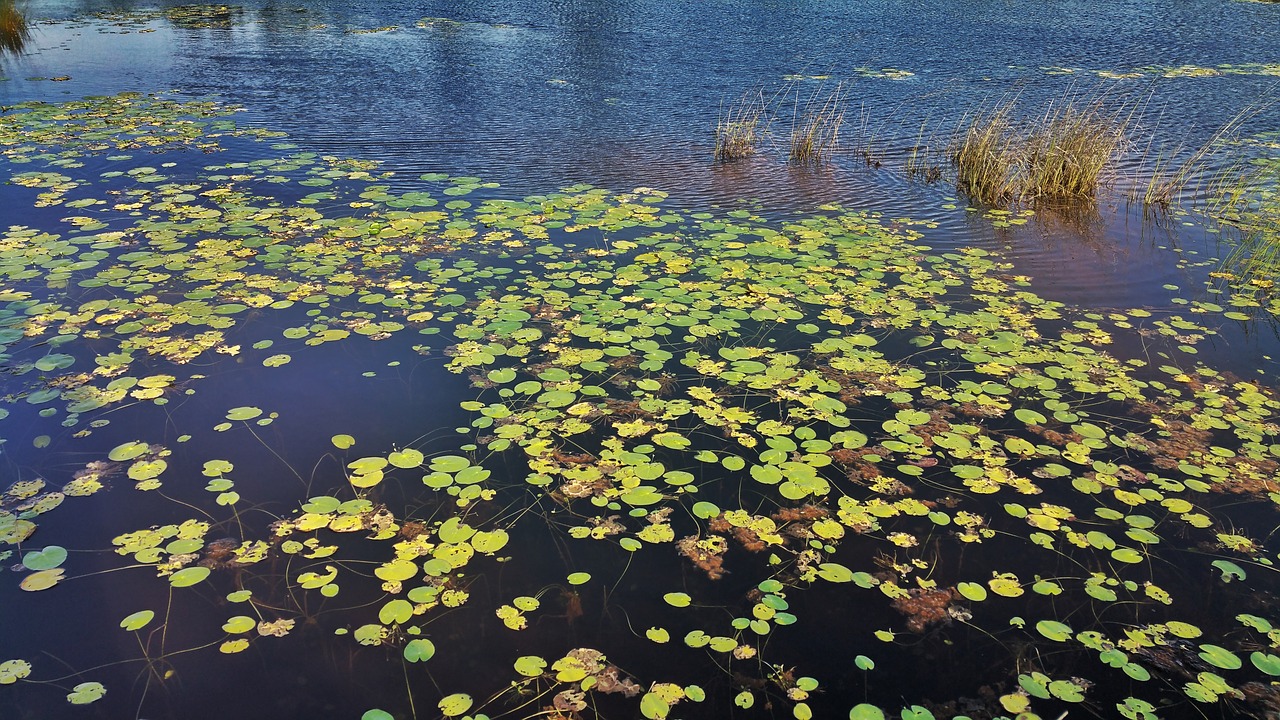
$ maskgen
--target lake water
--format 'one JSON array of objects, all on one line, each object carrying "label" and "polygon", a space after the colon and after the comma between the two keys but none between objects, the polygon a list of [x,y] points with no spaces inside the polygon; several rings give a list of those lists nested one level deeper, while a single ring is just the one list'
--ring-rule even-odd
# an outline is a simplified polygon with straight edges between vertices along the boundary
[{"label": "lake water", "polygon": [[[1275,151],[1280,4],[1205,0],[1185,3],[645,2],[268,3],[230,6],[26,1],[31,31],[22,52],[0,58],[0,342],[4,342],[0,482],[0,718],[852,717],[1273,717],[1280,709],[1280,616],[1275,568],[1278,493],[1275,298],[1269,274],[1250,276],[1228,263],[1239,233],[1204,216],[1214,172]],[[971,204],[955,187],[946,149],[967,115],[1010,99],[1027,116],[1072,96],[1131,113],[1131,147],[1112,164],[1096,201],[1006,209]],[[773,100],[769,138],[751,158],[715,163],[715,123],[746,92]],[[1244,120],[1168,211],[1134,202],[1159,157],[1180,163],[1236,117]],[[792,118],[840,87],[843,144],[823,163],[787,162]],[[913,154],[937,165],[943,178],[928,183],[906,171]]]}]

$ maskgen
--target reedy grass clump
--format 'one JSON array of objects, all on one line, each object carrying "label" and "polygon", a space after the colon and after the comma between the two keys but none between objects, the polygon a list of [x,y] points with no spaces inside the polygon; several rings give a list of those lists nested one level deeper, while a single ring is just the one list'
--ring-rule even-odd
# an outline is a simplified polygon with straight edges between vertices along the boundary
[{"label": "reedy grass clump", "polygon": [[31,30],[25,16],[16,4],[16,0],[0,0],[0,55],[7,53],[18,55],[31,37]]},{"label": "reedy grass clump", "polygon": [[726,109],[722,107],[715,131],[715,160],[728,161],[747,157],[755,153],[758,146],[766,134],[769,118],[768,104],[762,91],[747,92]]},{"label": "reedy grass clump", "polygon": [[1013,100],[1006,100],[993,107],[978,109],[968,121],[963,121],[964,133],[953,149],[952,160],[956,170],[956,187],[978,202],[993,205],[1016,199],[1021,195],[1023,154],[1021,138],[1010,120],[1014,105]]},{"label": "reedy grass clump", "polygon": [[1099,103],[1081,103],[1070,100],[1055,105],[1039,120],[1028,140],[1027,178],[1024,193],[1032,198],[1094,198],[1105,169],[1127,146],[1127,121],[1123,116],[1105,112]]},{"label": "reedy grass clump", "polygon": [[843,84],[838,84],[832,92],[824,96],[820,88],[811,93],[802,106],[798,92],[793,109],[789,146],[789,160],[793,162],[820,162],[828,158],[838,145],[840,131],[845,119]]},{"label": "reedy grass clump", "polygon": [[1224,266],[1234,274],[1260,287],[1272,287],[1280,273],[1280,157],[1259,158],[1246,166],[1240,166],[1221,174],[1212,187],[1206,209],[1208,214],[1219,222],[1237,230],[1239,234],[1236,247],[1224,262]]},{"label": "reedy grass clump", "polygon": [[992,106],[978,110],[961,123],[962,130],[951,153],[958,188],[979,203],[993,205],[1025,200],[1089,199],[1094,197],[1108,167],[1127,145],[1128,113],[1106,111],[1099,100],[1083,100],[1069,93],[1036,118],[1015,123],[1016,99],[1006,99]]}]

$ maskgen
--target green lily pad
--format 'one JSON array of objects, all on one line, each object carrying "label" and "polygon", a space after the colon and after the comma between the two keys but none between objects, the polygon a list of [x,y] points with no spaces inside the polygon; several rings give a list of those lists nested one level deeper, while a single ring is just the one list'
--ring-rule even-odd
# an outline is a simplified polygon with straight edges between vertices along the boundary
[{"label": "green lily pad", "polygon": [[528,677],[537,677],[541,675],[546,671],[547,661],[541,657],[535,656],[522,656],[517,658],[514,664],[515,670],[521,675]]},{"label": "green lily pad", "polygon": [[155,615],[154,611],[148,610],[143,610],[131,614],[125,617],[120,623],[120,627],[128,631],[136,631],[141,629],[147,625],[154,619]]},{"label": "green lily pad", "polygon": [[410,662],[425,662],[431,659],[435,655],[436,649],[431,640],[424,638],[416,638],[408,642],[405,646],[403,653],[404,658]]},{"label": "green lily pad", "polygon": [[28,552],[23,557],[22,564],[29,569],[35,571],[51,570],[60,566],[65,562],[68,554],[65,548],[54,545],[45,547],[41,550]]},{"label": "green lily pad", "polygon": [[443,715],[447,717],[454,717],[462,715],[468,711],[474,703],[473,699],[469,694],[463,693],[454,693],[443,698],[439,701],[438,706]]},{"label": "green lily pad", "polygon": [[860,703],[852,708],[849,713],[849,720],[885,720],[885,716],[882,710],[877,706],[865,703]]},{"label": "green lily pad", "polygon": [[1240,668],[1243,664],[1240,658],[1230,651],[1220,646],[1211,644],[1204,644],[1200,646],[1199,657],[1207,663],[1216,667],[1228,670],[1235,670]]},{"label": "green lily pad", "polygon": [[67,695],[67,701],[72,704],[77,705],[89,704],[95,702],[103,697],[107,691],[105,687],[99,682],[85,682],[78,684],[72,688],[72,692]]},{"label": "green lily pad", "polygon": [[209,576],[211,572],[209,568],[201,566],[192,566],[177,571],[169,577],[169,581],[172,586],[178,588],[183,588],[192,586],[204,580]]},{"label": "green lily pad", "polygon": [[1036,628],[1039,633],[1045,637],[1051,640],[1062,642],[1070,638],[1073,632],[1070,626],[1058,621],[1048,620],[1042,620],[1036,623]]},{"label": "green lily pad", "polygon": [[680,608],[687,607],[691,604],[692,599],[688,594],[681,592],[672,592],[664,594],[663,598],[666,603],[674,607]]}]

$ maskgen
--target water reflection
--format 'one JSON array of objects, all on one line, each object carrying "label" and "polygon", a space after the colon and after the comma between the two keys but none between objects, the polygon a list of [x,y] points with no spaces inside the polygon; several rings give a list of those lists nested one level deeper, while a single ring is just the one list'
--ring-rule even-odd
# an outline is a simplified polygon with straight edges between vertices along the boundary
[{"label": "water reflection", "polygon": [[21,53],[31,34],[31,30],[23,11],[19,9],[15,0],[0,0],[0,57],[7,53],[17,55]]}]

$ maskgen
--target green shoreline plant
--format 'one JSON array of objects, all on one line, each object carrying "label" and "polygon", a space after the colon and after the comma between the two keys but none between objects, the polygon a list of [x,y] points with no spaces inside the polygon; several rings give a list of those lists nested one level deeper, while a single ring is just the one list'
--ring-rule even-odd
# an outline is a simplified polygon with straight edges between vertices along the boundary
[{"label": "green shoreline plant", "polygon": [[0,0],[0,58],[5,54],[19,55],[31,37],[31,29],[24,13],[18,8],[17,0]]}]

